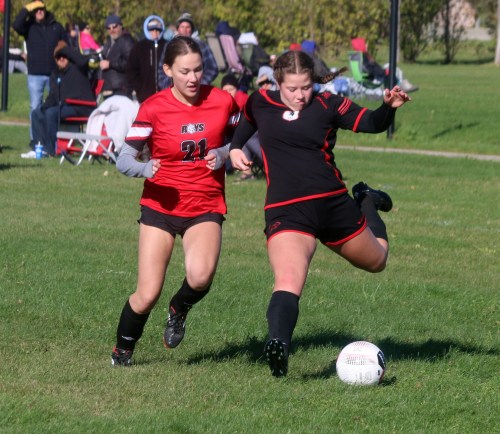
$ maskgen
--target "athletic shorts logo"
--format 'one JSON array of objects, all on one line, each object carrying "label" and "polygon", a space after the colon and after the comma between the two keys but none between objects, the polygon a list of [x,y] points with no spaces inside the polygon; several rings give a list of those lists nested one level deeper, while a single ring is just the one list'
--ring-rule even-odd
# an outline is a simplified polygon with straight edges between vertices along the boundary
[{"label": "athletic shorts logo", "polygon": [[277,221],[279,222],[276,222],[269,226],[269,232],[270,234],[278,228],[281,224],[281,222]]},{"label": "athletic shorts logo", "polygon": [[292,121],[297,120],[299,116],[299,112],[295,111],[285,111],[283,114],[283,119],[287,121]]},{"label": "athletic shorts logo", "polygon": [[199,132],[201,132],[205,130],[205,125],[204,123],[194,124],[191,123],[186,125],[182,125],[181,130],[181,134],[193,134]]}]

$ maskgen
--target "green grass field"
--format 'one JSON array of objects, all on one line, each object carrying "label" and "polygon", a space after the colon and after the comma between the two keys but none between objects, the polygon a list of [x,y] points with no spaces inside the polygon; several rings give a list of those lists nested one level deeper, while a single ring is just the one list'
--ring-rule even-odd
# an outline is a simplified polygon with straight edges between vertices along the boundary
[{"label": "green grass field", "polygon": [[[185,340],[177,349],[166,352],[161,342],[168,301],[184,276],[180,244],[174,253],[160,301],[152,314],[134,356],[137,364],[129,369],[111,369],[110,358],[118,317],[126,299],[135,287],[139,200],[143,181],[120,176],[114,166],[85,163],[77,167],[55,160],[21,160],[18,155],[26,150],[28,128],[0,125],[0,202],[2,206],[2,228],[0,232],[0,433],[134,432],[163,433],[354,433],[367,432],[422,433],[499,433],[499,294],[500,162],[340,150],[335,157],[350,187],[360,180],[390,193],[396,206],[385,218],[392,243],[387,270],[374,276],[356,269],[320,245],[313,261],[301,304],[287,379],[272,378],[261,354],[267,331],[265,315],[272,284],[263,235],[264,180],[237,183],[234,176],[227,179],[228,216],[224,226],[223,252],[212,291],[189,315]],[[395,139],[340,132],[339,144],[499,154],[500,134],[497,88],[499,70],[489,65],[410,65],[403,70],[422,89],[413,95],[414,101],[398,112]],[[384,352],[389,363],[383,385],[376,387],[355,387],[342,384],[335,375],[335,359],[343,346],[358,339],[376,343]],[[22,110],[0,114],[0,121],[22,119]]]}]

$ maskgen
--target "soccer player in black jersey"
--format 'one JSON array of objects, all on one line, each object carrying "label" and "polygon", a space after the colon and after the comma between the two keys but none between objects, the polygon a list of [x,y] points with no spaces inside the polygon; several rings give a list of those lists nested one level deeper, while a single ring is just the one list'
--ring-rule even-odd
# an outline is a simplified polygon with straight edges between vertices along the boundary
[{"label": "soccer player in black jersey", "polygon": [[230,149],[230,157],[235,168],[244,171],[251,164],[240,149],[258,128],[267,180],[267,192],[265,210],[267,245],[269,258],[275,281],[267,313],[269,337],[264,349],[272,374],[279,377],[288,374],[288,356],[292,335],[298,318],[300,297],[306,280],[308,269],[316,248],[316,239],[357,267],[373,273],[382,271],[385,267],[388,254],[388,240],[386,228],[377,211],[390,211],[393,202],[386,193],[371,188],[361,182],[352,188],[354,199],[350,196],[334,160],[333,150],[338,129],[349,129],[356,132],[377,133],[387,130],[394,118],[395,110],[411,99],[399,86],[385,90],[382,104],[377,110],[370,110],[359,106],[347,98],[327,93],[313,94],[313,82],[317,80],[313,75],[314,65],[312,59],[303,51],[289,51],[279,57],[274,66],[274,76],[279,86],[277,91],[260,90],[251,95],[245,107],[244,114],[236,131]]}]

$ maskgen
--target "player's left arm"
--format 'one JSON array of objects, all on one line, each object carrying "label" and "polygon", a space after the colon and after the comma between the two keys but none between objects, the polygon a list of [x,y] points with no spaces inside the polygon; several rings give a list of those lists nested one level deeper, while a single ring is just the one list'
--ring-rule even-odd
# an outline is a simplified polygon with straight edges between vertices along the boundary
[{"label": "player's left arm", "polygon": [[353,102],[351,109],[354,110],[358,110],[358,113],[351,128],[354,132],[375,133],[379,133],[385,131],[393,123],[396,111],[396,109],[412,99],[406,93],[401,90],[399,86],[395,86],[392,90],[386,89],[384,92],[384,100],[380,107],[375,110],[371,110],[357,106]]},{"label": "player's left arm", "polygon": [[207,167],[212,170],[216,170],[222,167],[229,156],[229,150],[234,131],[240,120],[241,114],[237,105],[233,98],[231,96],[231,106],[229,119],[225,131],[224,145],[218,148],[210,150],[205,158],[207,162]]}]

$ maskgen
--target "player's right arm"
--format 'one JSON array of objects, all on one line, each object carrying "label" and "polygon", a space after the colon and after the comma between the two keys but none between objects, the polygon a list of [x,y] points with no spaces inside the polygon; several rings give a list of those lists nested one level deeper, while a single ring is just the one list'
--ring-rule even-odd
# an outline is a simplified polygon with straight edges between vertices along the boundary
[{"label": "player's right arm", "polygon": [[117,160],[117,169],[123,174],[130,177],[139,177],[152,178],[160,168],[161,165],[160,160],[152,159],[145,163],[137,160],[137,158],[140,152],[142,152],[153,130],[151,123],[139,120],[141,112],[140,111],[127,134],[126,138]]}]

